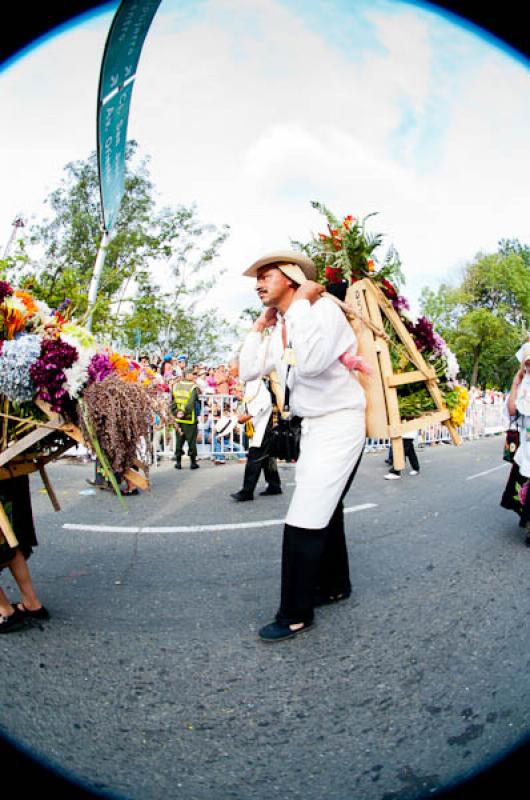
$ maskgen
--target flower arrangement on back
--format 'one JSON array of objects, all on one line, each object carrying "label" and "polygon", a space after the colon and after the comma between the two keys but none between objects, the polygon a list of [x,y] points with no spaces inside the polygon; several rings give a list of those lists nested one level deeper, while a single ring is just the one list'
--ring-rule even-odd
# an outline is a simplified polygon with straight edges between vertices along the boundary
[{"label": "flower arrangement on back", "polygon": [[[329,292],[343,299],[349,286],[362,279],[369,279],[377,286],[391,304],[403,324],[412,337],[417,348],[429,365],[433,367],[445,402],[451,413],[451,418],[456,426],[462,425],[469,400],[467,390],[456,383],[459,368],[456,358],[440,335],[435,332],[432,323],[424,316],[413,321],[410,316],[410,303],[399,291],[404,279],[399,257],[395,249],[391,246],[384,257],[380,257],[378,251],[384,241],[381,233],[368,233],[366,225],[367,220],[378,213],[374,211],[361,219],[350,214],[341,218],[334,215],[325,205],[315,201],[310,204],[326,218],[327,231],[314,235],[309,243],[292,242],[316,263],[319,282],[326,284]],[[423,382],[418,389],[418,384],[407,384],[398,388],[398,400],[402,419],[412,419],[436,408],[435,404]],[[384,326],[389,339],[389,349],[394,371],[401,372],[415,370],[406,350],[389,321],[385,317]],[[346,358],[344,362],[346,366],[351,361]]]}]

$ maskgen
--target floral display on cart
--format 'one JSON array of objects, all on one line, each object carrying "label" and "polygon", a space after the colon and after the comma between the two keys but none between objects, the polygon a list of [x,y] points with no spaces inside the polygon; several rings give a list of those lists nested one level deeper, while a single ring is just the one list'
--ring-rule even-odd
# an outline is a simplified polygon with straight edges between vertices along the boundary
[{"label": "floral display on cart", "polygon": [[[10,451],[20,452],[13,446],[30,432],[49,425],[51,415],[60,415],[61,419],[78,427],[88,448],[98,457],[105,475],[119,495],[119,487],[116,478],[141,460],[141,444],[148,441],[152,412],[162,387],[158,375],[148,368],[142,367],[132,359],[98,342],[91,332],[70,317],[70,302],[66,301],[54,310],[28,292],[14,287],[5,281],[0,281],[0,452],[4,464]],[[42,438],[32,446],[31,455],[48,452],[65,438],[63,431],[54,431],[50,425],[50,435]],[[144,473],[148,474],[148,463],[146,458],[140,461]]]}]

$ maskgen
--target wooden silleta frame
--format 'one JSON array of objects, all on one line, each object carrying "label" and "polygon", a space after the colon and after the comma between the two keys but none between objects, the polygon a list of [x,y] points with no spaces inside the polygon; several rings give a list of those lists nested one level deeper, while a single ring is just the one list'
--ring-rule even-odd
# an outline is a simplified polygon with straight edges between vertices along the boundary
[{"label": "wooden silleta frame", "polygon": [[[81,430],[75,425],[67,422],[46,403],[37,400],[36,404],[48,417],[47,423],[34,421],[34,429],[20,438],[8,444],[0,453],[0,481],[39,471],[43,482],[55,511],[60,511],[60,506],[45,469],[46,464],[58,458],[72,446],[73,441],[87,446]],[[149,489],[149,483],[145,475],[141,473],[143,466],[139,460],[135,460],[134,465],[124,473],[124,477],[134,485],[143,490]],[[0,530],[10,547],[16,547],[18,542],[7,515],[0,502]],[[31,450],[38,443],[53,434],[60,434],[61,441],[55,442],[48,452]]]},{"label": "wooden silleta frame", "polygon": [[[405,462],[402,435],[441,422],[448,428],[452,441],[456,446],[462,443],[456,427],[451,420],[451,413],[445,404],[438,383],[434,369],[428,365],[416,346],[413,339],[390,302],[379,288],[369,278],[354,283],[347,291],[346,302],[355,313],[348,318],[358,339],[358,351],[372,367],[372,373],[369,377],[360,373],[359,377],[365,391],[367,403],[366,420],[368,438],[391,439],[394,467],[399,470],[404,468]],[[424,383],[437,409],[412,420],[402,421],[399,410],[397,387],[411,383]],[[394,373],[387,338],[384,334],[383,315],[388,320],[405,349],[414,370],[401,373]]]}]

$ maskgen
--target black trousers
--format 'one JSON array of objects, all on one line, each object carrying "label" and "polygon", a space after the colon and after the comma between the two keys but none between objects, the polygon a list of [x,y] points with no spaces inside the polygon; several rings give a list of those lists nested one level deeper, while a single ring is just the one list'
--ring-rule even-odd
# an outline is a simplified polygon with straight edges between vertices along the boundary
[{"label": "black trousers", "polygon": [[[403,438],[404,454],[405,458],[408,458],[411,468],[416,471],[420,472],[420,467],[417,455],[414,446],[414,441],[410,439]],[[392,463],[392,449],[390,446],[389,459]],[[391,470],[399,475],[400,471],[393,468]]]},{"label": "black trousers", "polygon": [[327,527],[318,530],[301,528],[286,524],[284,530],[282,554],[281,592],[280,607],[275,618],[280,624],[309,623],[313,620],[315,601],[319,593],[326,597],[351,593],[348,555],[344,525],[343,500],[350,488],[362,458],[362,451]]},{"label": "black trousers", "polygon": [[281,489],[281,484],[280,477],[278,472],[276,459],[267,455],[270,429],[270,425],[266,430],[260,447],[249,447],[247,461],[244,474],[242,491],[252,496],[256,487],[262,470],[264,475],[265,480],[270,487]]}]

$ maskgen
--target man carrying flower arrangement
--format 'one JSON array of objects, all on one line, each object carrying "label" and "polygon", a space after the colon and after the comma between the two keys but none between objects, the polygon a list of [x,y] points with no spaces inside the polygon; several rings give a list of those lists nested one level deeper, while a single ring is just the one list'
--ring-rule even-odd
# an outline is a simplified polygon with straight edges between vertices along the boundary
[{"label": "man carrying flower arrangement", "polygon": [[362,454],[365,438],[365,401],[364,392],[354,373],[348,370],[339,359],[345,352],[356,348],[356,336],[341,310],[328,298],[321,298],[325,286],[315,282],[316,270],[312,260],[298,253],[284,252],[270,255],[256,261],[244,274],[256,278],[256,290],[265,308],[246,338],[240,356],[240,376],[250,382],[276,370],[284,391],[289,387],[290,407],[294,415],[302,418],[300,452],[295,475],[296,486],[287,514],[283,540],[280,607],[274,621],[258,631],[264,642],[277,642],[297,635],[313,626],[314,606],[327,604],[348,598],[351,590],[342,501],[351,484]]}]

